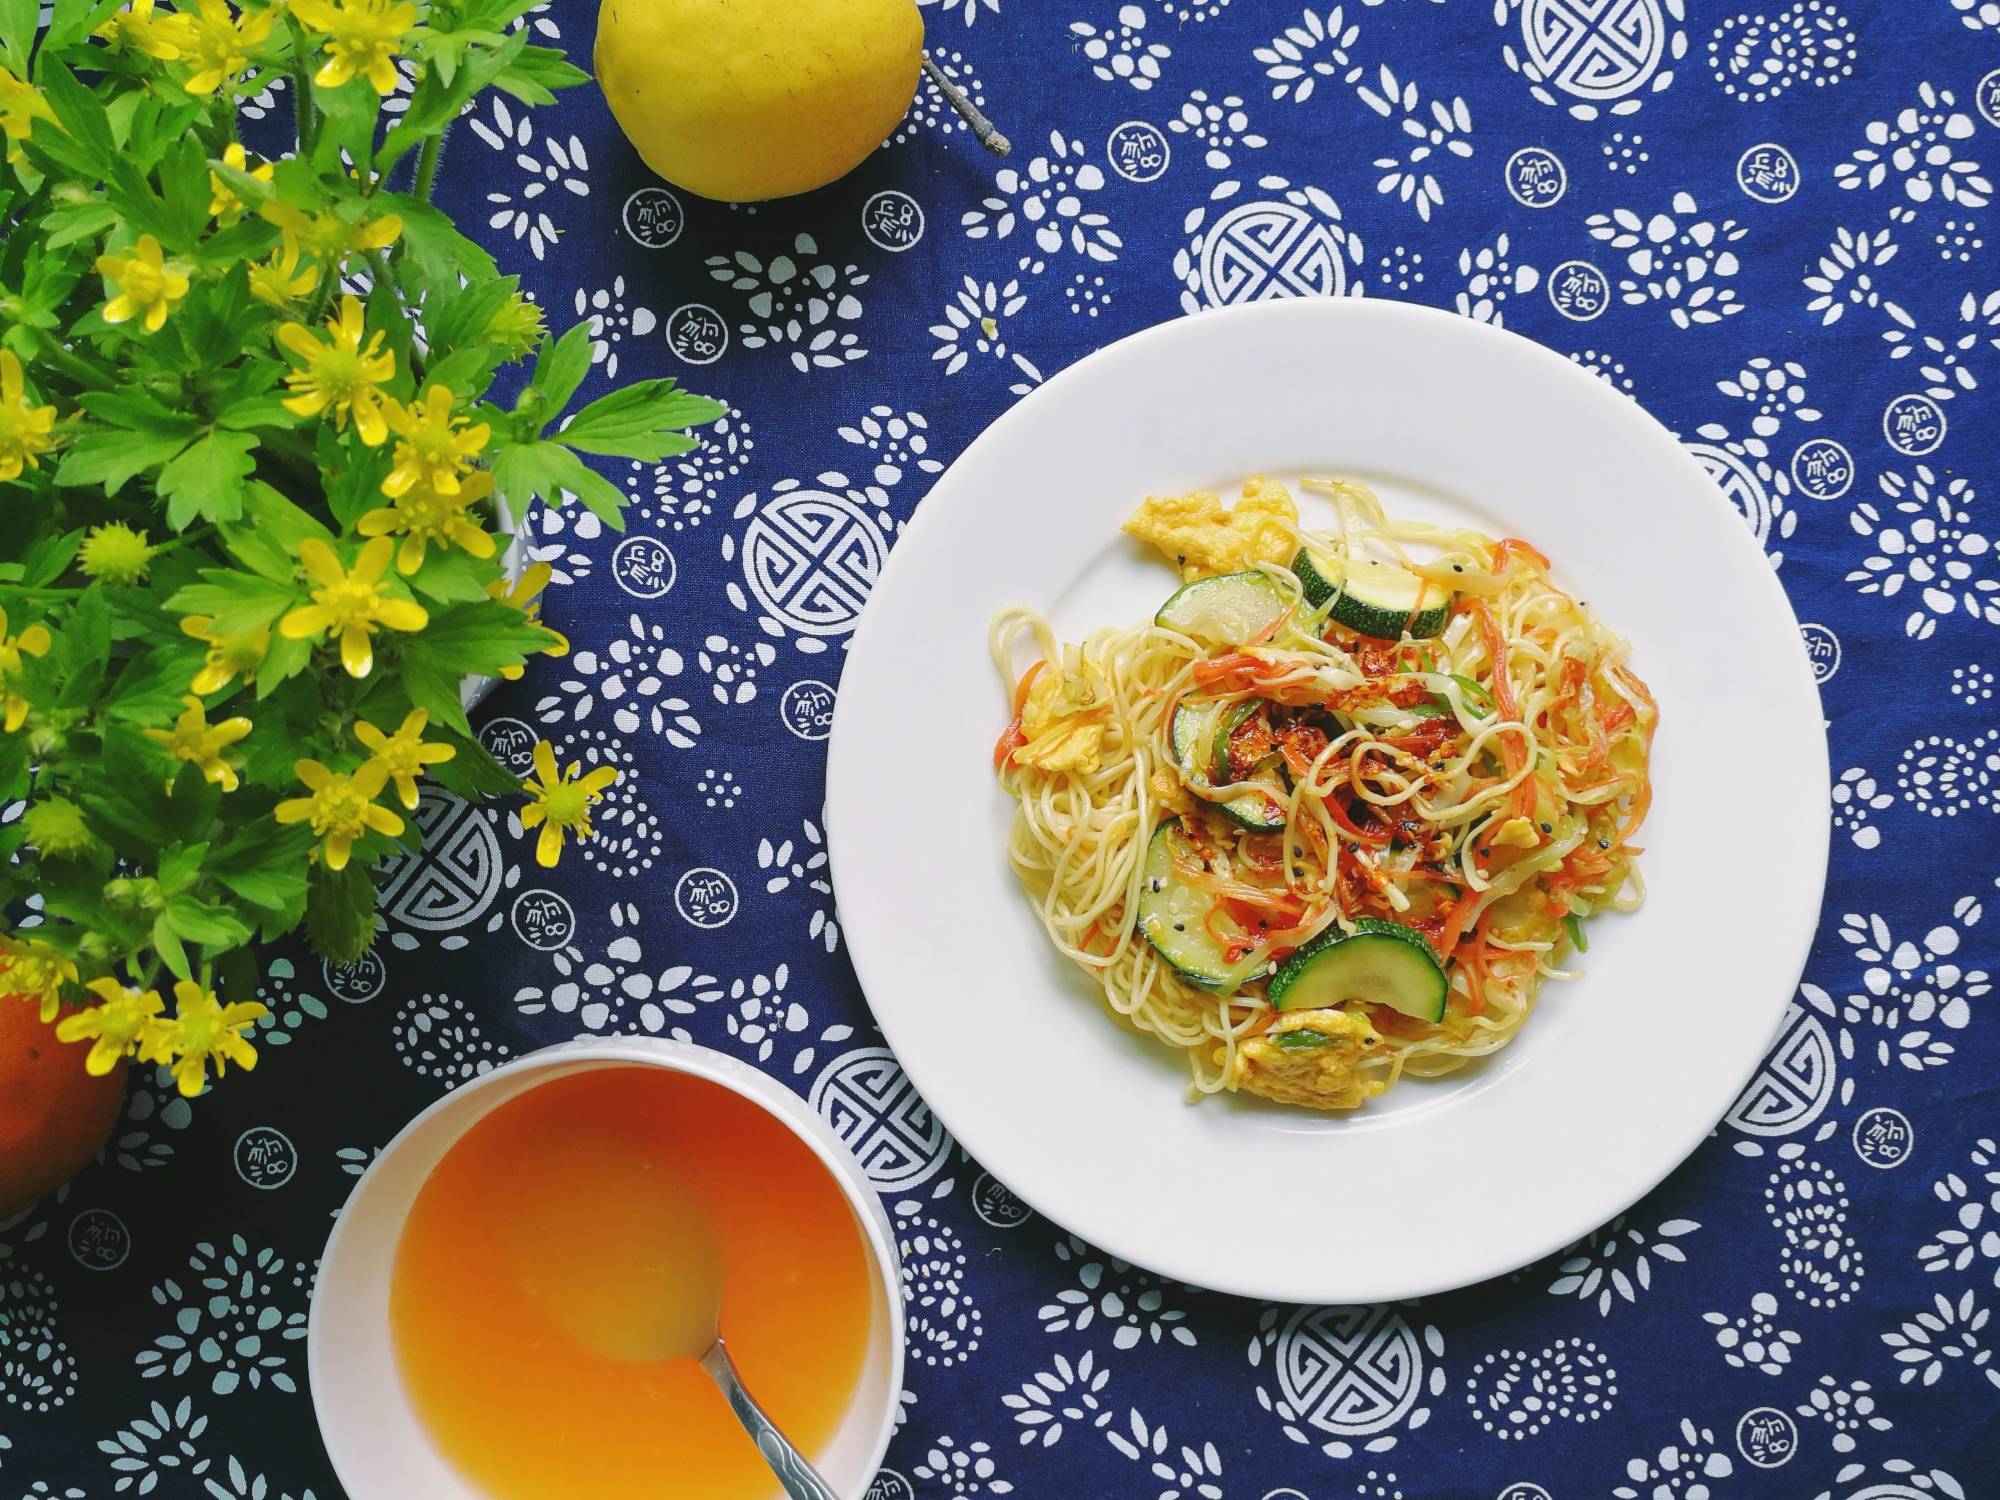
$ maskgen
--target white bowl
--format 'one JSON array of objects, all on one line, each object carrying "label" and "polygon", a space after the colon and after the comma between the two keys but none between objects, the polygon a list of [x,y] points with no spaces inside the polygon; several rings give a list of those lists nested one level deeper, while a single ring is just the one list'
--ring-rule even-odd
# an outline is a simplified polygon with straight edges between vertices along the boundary
[{"label": "white bowl", "polygon": [[[875,1270],[872,1328],[863,1370],[847,1412],[827,1444],[807,1455],[838,1494],[859,1500],[883,1461],[899,1407],[905,1355],[898,1253],[892,1227],[866,1174],[838,1137],[805,1102],[774,1080],[725,1054],[669,1040],[635,1037],[588,1039],[551,1046],[514,1060],[433,1103],[398,1134],[363,1173],[326,1245],[311,1306],[307,1361],[317,1420],[334,1469],[352,1500],[488,1500],[438,1453],[408,1399],[395,1358],[390,1327],[390,1275],[402,1228],[418,1192],[440,1159],[479,1119],[529,1088],[575,1073],[614,1066],[649,1065],[702,1078],[731,1090],[786,1124],[821,1160],[850,1203]],[[769,1500],[783,1500],[774,1478]]]}]

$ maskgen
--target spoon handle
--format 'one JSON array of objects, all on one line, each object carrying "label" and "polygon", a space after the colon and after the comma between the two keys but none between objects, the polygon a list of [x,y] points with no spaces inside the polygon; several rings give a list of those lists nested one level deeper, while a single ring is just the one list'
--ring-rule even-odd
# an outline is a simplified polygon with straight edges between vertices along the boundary
[{"label": "spoon handle", "polygon": [[739,1421],[756,1442],[760,1452],[792,1500],[840,1500],[833,1490],[780,1432],[744,1387],[722,1341],[718,1339],[698,1362],[724,1394]]}]

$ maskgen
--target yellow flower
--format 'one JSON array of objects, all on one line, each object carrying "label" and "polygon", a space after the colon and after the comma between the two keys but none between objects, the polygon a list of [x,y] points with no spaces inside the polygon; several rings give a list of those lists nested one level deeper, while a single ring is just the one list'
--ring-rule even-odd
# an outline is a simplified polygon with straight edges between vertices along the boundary
[{"label": "yellow flower", "polygon": [[200,1095],[205,1085],[207,1063],[213,1061],[218,1079],[226,1070],[226,1063],[234,1063],[247,1071],[255,1067],[257,1054],[243,1034],[269,1011],[259,1002],[220,1003],[214,992],[187,979],[175,983],[176,1019],[162,1029],[153,1049],[154,1059],[167,1063],[183,1097]]},{"label": "yellow flower", "polygon": [[375,537],[364,544],[351,571],[344,568],[331,546],[313,537],[301,544],[300,555],[309,578],[319,586],[311,589],[312,604],[294,608],[280,620],[280,633],[287,639],[318,638],[330,631],[338,634],[342,664],[352,677],[365,677],[373,667],[372,634],[381,627],[404,632],[422,630],[428,622],[427,612],[416,602],[388,594],[380,585],[394,549],[387,537]]},{"label": "yellow flower", "polygon": [[103,1003],[65,1017],[57,1026],[57,1039],[68,1044],[88,1038],[94,1042],[84,1062],[87,1073],[99,1076],[107,1074],[126,1057],[136,1053],[152,1060],[166,1060],[160,1054],[172,1030],[158,1020],[164,1004],[157,990],[138,991],[107,977],[95,980],[85,987]]},{"label": "yellow flower", "polygon": [[390,427],[398,434],[394,452],[395,465],[380,486],[383,494],[392,498],[403,495],[420,482],[427,483],[444,496],[457,494],[461,477],[470,467],[471,458],[483,449],[492,433],[489,424],[467,425],[465,418],[452,416],[453,392],[447,387],[432,384],[417,403],[392,405],[386,414]]},{"label": "yellow flower", "polygon": [[281,309],[287,308],[295,299],[312,291],[319,282],[319,271],[310,261],[301,269],[299,240],[289,230],[282,234],[281,248],[268,261],[253,265],[249,272],[250,291],[261,301]]},{"label": "yellow flower", "polygon": [[95,268],[118,293],[103,308],[104,321],[117,325],[143,313],[143,327],[149,334],[164,325],[172,303],[184,297],[189,288],[189,277],[173,263],[165,262],[160,244],[151,233],[141,234],[131,255],[99,255]]},{"label": "yellow flower", "polygon": [[398,81],[393,59],[398,55],[402,39],[417,20],[414,5],[383,0],[339,0],[338,6],[329,0],[292,0],[291,13],[328,39],[324,49],[329,57],[314,79],[322,87],[340,87],[356,76],[365,76],[380,96],[394,92]]},{"label": "yellow flower", "polygon": [[275,198],[259,207],[259,215],[279,229],[291,233],[308,253],[321,264],[337,266],[351,253],[389,247],[399,236],[403,225],[400,217],[392,214],[369,220],[358,220],[351,222],[332,212],[313,214]]},{"label": "yellow flower", "polygon": [[321,838],[321,856],[329,870],[342,871],[348,862],[353,843],[371,829],[394,838],[404,830],[402,817],[375,802],[390,773],[380,760],[371,760],[351,774],[335,773],[317,761],[304,758],[295,763],[295,773],[311,795],[279,802],[273,814],[281,825],[309,821],[313,833]]},{"label": "yellow flower", "polygon": [[169,13],[154,16],[154,0],[133,0],[130,5],[113,13],[93,34],[111,44],[113,51],[133,51],[161,60],[177,60],[192,39],[192,26],[187,17]]},{"label": "yellow flower", "polygon": [[[543,648],[540,654],[560,658],[568,653],[569,643],[566,637],[541,621],[539,596],[553,575],[551,565],[539,561],[525,569],[520,579],[510,587],[502,580],[495,580],[488,585],[486,592],[491,597],[508,603],[520,610],[529,621],[539,625],[552,637],[551,644]],[[520,665],[502,668],[501,676],[508,681],[520,681],[526,669]]]},{"label": "yellow flower", "polygon": [[6,160],[13,162],[20,157],[19,142],[31,139],[34,123],[40,119],[55,124],[55,115],[38,87],[21,79],[4,66],[0,66],[0,132],[4,132],[10,142]]},{"label": "yellow flower", "polygon": [[393,784],[405,808],[413,810],[418,806],[419,796],[416,781],[428,765],[449,762],[455,755],[455,748],[448,745],[424,743],[421,737],[428,720],[427,710],[416,709],[406,716],[394,735],[386,735],[373,724],[364,720],[353,725],[355,736],[373,752],[367,765],[380,766]]},{"label": "yellow flower", "polygon": [[198,16],[187,17],[188,37],[181,45],[182,56],[194,69],[182,86],[190,95],[207,95],[235,81],[250,65],[249,49],[260,45],[267,39],[278,14],[276,6],[254,13],[246,11],[237,17],[223,0],[198,0]]},{"label": "yellow flower", "polygon": [[63,987],[78,980],[76,965],[43,941],[0,934],[0,992],[38,1004],[41,1021],[46,1023],[56,1018]]},{"label": "yellow flower", "polygon": [[376,447],[386,440],[387,428],[379,385],[395,376],[394,354],[382,351],[383,333],[367,334],[362,305],[354,296],[343,296],[338,314],[326,322],[331,341],[322,341],[298,322],[285,322],[275,332],[278,343],[307,363],[286,376],[286,383],[296,394],[282,401],[286,409],[307,417],[331,409],[336,430],[343,430],[350,414],[363,444]]},{"label": "yellow flower", "polygon": [[24,468],[39,467],[38,456],[53,446],[54,405],[36,407],[26,394],[23,365],[12,352],[0,348],[0,483],[18,479]]},{"label": "yellow flower", "polygon": [[496,550],[495,538],[469,517],[468,508],[491,492],[494,482],[490,473],[479,471],[466,475],[455,494],[443,494],[425,481],[395,498],[391,505],[366,512],[356,526],[364,537],[402,536],[397,558],[398,571],[406,575],[418,571],[432,542],[443,548],[454,544],[477,558],[490,558]]},{"label": "yellow flower", "polygon": [[[216,173],[210,172],[211,201],[209,211],[222,228],[234,224],[241,218],[244,206],[228,183]],[[270,182],[274,176],[275,163],[266,162],[254,168],[249,167],[246,149],[239,143],[232,142],[225,149],[222,159],[225,165],[248,174],[259,181]]]},{"label": "yellow flower", "polygon": [[12,687],[11,678],[21,670],[23,656],[42,657],[52,646],[52,635],[41,623],[32,624],[17,635],[8,635],[6,611],[0,607],[0,716],[0,725],[8,734],[17,730],[25,719],[30,706],[25,697]]},{"label": "yellow flower", "polygon": [[558,862],[566,833],[573,832],[580,842],[593,836],[588,812],[602,797],[606,789],[617,781],[620,773],[610,765],[597,768],[579,778],[580,763],[572,763],[559,774],[552,746],[545,740],[536,743],[532,757],[536,776],[523,781],[523,792],[531,799],[520,815],[523,828],[542,827],[536,846],[537,863],[550,868]]},{"label": "yellow flower", "polygon": [[199,696],[189,695],[182,698],[185,708],[172,730],[149,728],[143,732],[165,748],[174,760],[197,766],[206,781],[217,784],[226,792],[234,791],[239,784],[236,768],[223,756],[227,748],[250,733],[253,723],[246,717],[236,716],[211,725],[206,721],[203,701]]},{"label": "yellow flower", "polygon": [[240,678],[249,679],[261,664],[269,645],[269,629],[234,635],[215,634],[213,617],[189,614],[180,621],[183,633],[208,645],[203,666],[190,683],[193,692],[202,696],[218,692]]}]

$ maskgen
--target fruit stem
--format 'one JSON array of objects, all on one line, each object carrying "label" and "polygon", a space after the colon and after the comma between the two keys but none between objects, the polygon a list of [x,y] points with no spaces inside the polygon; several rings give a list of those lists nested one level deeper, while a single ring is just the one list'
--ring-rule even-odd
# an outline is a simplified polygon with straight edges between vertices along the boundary
[{"label": "fruit stem", "polygon": [[926,52],[922,59],[923,70],[947,102],[972,130],[977,141],[996,156],[1005,157],[1011,152],[1011,142],[993,123],[956,83],[946,76]]}]

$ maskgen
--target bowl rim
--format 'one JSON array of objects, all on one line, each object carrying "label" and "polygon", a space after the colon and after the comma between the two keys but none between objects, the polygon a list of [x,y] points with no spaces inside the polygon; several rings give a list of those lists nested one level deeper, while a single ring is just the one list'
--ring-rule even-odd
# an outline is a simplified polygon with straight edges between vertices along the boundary
[{"label": "bowl rim", "polygon": [[[341,1253],[351,1218],[348,1210],[388,1161],[434,1118],[501,1082],[528,1073],[584,1065],[629,1064],[659,1067],[714,1083],[751,1102],[782,1123],[817,1156],[853,1210],[869,1253],[890,1331],[888,1369],[866,1469],[868,1484],[881,1468],[898,1424],[906,1372],[908,1331],[903,1300],[900,1250],[893,1224],[865,1168],[809,1103],[776,1079],[729,1054],[671,1037],[633,1036],[577,1037],[524,1053],[444,1093],[410,1118],[376,1154],[342,1203],[319,1259],[308,1316],[306,1365],[317,1430],[335,1476],[349,1493],[360,1494],[340,1462],[344,1447],[366,1439],[366,1434],[335,1433],[325,1417],[321,1327],[332,1314],[322,1290]],[[500,1105],[483,1106],[466,1129]]]}]

